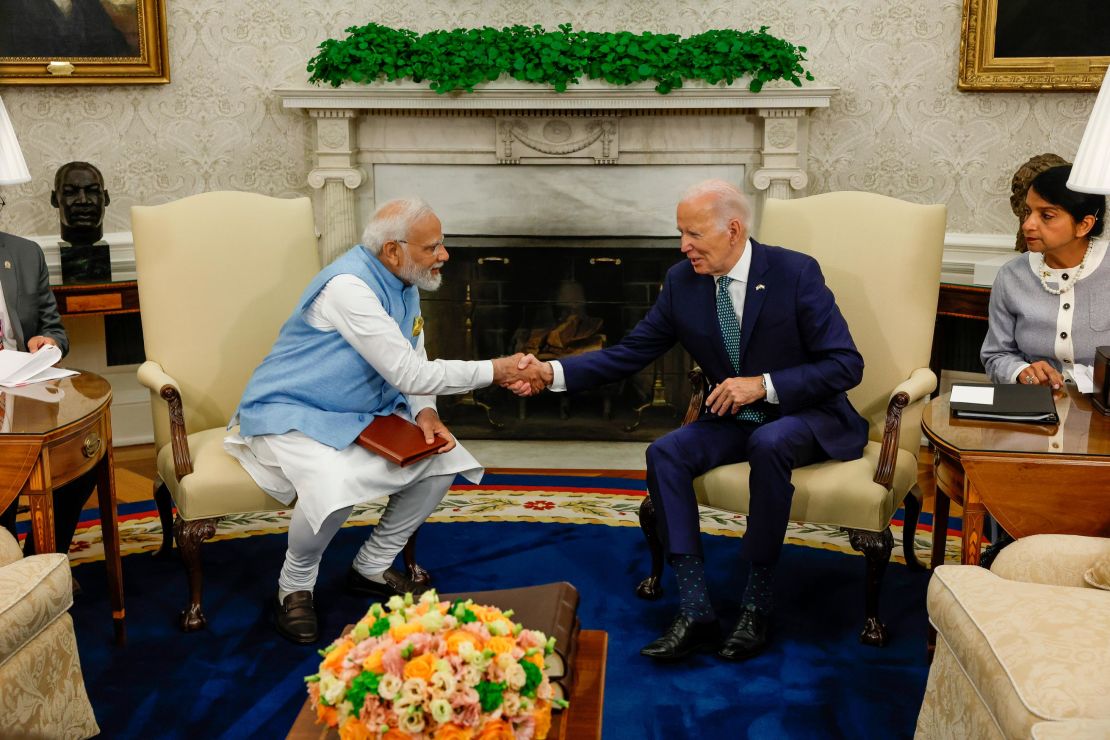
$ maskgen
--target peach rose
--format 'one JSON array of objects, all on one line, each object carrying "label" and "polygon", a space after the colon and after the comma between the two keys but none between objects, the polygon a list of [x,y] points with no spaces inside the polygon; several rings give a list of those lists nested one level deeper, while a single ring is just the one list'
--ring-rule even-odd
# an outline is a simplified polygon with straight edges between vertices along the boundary
[{"label": "peach rose", "polygon": [[412,634],[423,632],[423,625],[419,622],[410,622],[401,624],[390,628],[390,633],[395,642],[399,643],[406,637]]},{"label": "peach rose", "polygon": [[371,740],[371,733],[364,723],[351,716],[339,729],[340,740]]},{"label": "peach rose", "polygon": [[470,632],[459,630],[454,630],[446,635],[445,642],[448,653],[457,655],[461,642],[470,642],[475,648],[480,650],[482,647],[480,638],[476,635]]},{"label": "peach rose", "polygon": [[412,736],[406,732],[396,728],[391,728],[382,736],[382,740],[411,740]]},{"label": "peach rose", "polygon": [[483,607],[481,613],[476,613],[476,615],[480,621],[487,624],[503,618],[503,614],[497,607]]},{"label": "peach rose", "polygon": [[383,674],[385,671],[382,660],[384,651],[380,648],[372,651],[362,663],[362,668],[367,671],[379,674]]},{"label": "peach rose", "polygon": [[409,661],[405,666],[403,672],[404,679],[420,678],[426,681],[430,679],[435,667],[436,657],[432,654],[426,653]]},{"label": "peach rose", "polygon": [[551,726],[551,703],[546,701],[538,701],[532,715],[535,721],[535,731],[534,738],[537,740],[544,740],[548,734]]},{"label": "peach rose", "polygon": [[504,720],[498,719],[495,719],[486,721],[482,726],[476,740],[514,740],[514,733],[510,724]]},{"label": "peach rose", "polygon": [[485,647],[493,651],[498,655],[510,652],[515,644],[513,638],[502,636],[496,636],[490,638]]},{"label": "peach rose", "polygon": [[453,723],[449,723],[439,728],[434,735],[434,740],[471,740],[473,737],[473,732],[470,728],[465,728]]},{"label": "peach rose", "polygon": [[332,650],[328,652],[321,665],[321,669],[329,670],[334,673],[340,672],[340,666],[344,658],[354,645],[353,641],[345,639],[341,642]]}]

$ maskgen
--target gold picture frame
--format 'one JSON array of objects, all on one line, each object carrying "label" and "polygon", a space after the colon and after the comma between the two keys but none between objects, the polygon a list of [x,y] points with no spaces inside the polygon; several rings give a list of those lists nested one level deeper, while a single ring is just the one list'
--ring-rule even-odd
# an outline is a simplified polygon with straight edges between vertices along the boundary
[{"label": "gold picture frame", "polygon": [[44,85],[163,84],[170,82],[165,0],[71,0],[69,16],[63,16],[53,0],[0,0],[0,70],[0,85]]},{"label": "gold picture frame", "polygon": [[[999,27],[999,0],[964,0],[961,37],[958,89],[964,91],[1097,91],[1110,63],[1110,47],[1103,54],[1091,56],[1058,56],[1053,54],[996,56]],[[1044,13],[1059,13],[1059,9],[1049,4],[1041,4],[1041,12],[1025,16],[1022,38],[1025,46],[1035,52],[1038,41],[1037,31],[1043,29]],[[1046,50],[1059,39],[1046,32],[1040,41]],[[1004,0],[1011,14],[1024,12],[1020,3]],[[1076,20],[1075,29],[1081,33],[1085,24]],[[1073,0],[1073,5],[1080,6],[1087,0]],[[1098,4],[1105,0],[1088,0]]]}]

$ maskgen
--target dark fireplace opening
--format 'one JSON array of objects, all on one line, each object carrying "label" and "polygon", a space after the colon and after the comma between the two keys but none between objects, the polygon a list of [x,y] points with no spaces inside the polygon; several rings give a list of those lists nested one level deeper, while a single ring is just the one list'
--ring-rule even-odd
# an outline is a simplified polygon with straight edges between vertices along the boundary
[{"label": "dark fireplace opening", "polygon": [[[677,238],[639,237],[601,238],[547,237],[448,237],[450,256],[440,290],[422,295],[429,357],[449,359],[481,359],[528,351],[547,361],[617,343],[647,312],[657,296],[666,270],[681,258]],[[580,393],[546,393],[523,400],[496,386],[461,396],[440,396],[439,411],[455,433],[464,438],[502,439],[651,440],[677,427],[688,405],[690,390],[686,376],[692,362],[678,345],[654,363],[623,381]]]}]

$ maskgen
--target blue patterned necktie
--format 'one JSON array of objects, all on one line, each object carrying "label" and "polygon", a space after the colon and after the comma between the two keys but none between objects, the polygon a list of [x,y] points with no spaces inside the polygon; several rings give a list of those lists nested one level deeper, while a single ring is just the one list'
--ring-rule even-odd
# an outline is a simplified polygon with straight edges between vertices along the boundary
[{"label": "blue patterned necktie", "polygon": [[[716,299],[717,314],[722,336],[735,373],[739,374],[739,353],[741,334],[741,330],[729,292],[728,287],[735,280],[727,276],[723,276],[718,279]],[[762,412],[744,406],[736,415],[738,420],[760,423],[764,422],[765,418]]]}]

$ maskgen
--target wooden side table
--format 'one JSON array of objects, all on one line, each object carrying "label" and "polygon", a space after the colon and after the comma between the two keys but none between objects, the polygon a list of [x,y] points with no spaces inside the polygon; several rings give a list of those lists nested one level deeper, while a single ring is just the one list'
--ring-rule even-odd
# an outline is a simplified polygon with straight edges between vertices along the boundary
[{"label": "wooden side table", "polygon": [[87,315],[101,315],[135,313],[140,311],[136,280],[129,280],[94,284],[59,284],[50,286],[56,300],[60,314],[64,316]]},{"label": "wooden side table", "polygon": [[123,588],[112,455],[112,437],[110,412],[111,388],[107,381],[95,374],[83,372],[76,376],[10,389],[0,388],[0,511],[4,510],[22,493],[28,497],[35,543],[42,552],[53,552],[55,547],[53,503],[53,490],[95,468],[108,582],[117,644],[125,644]]}]

